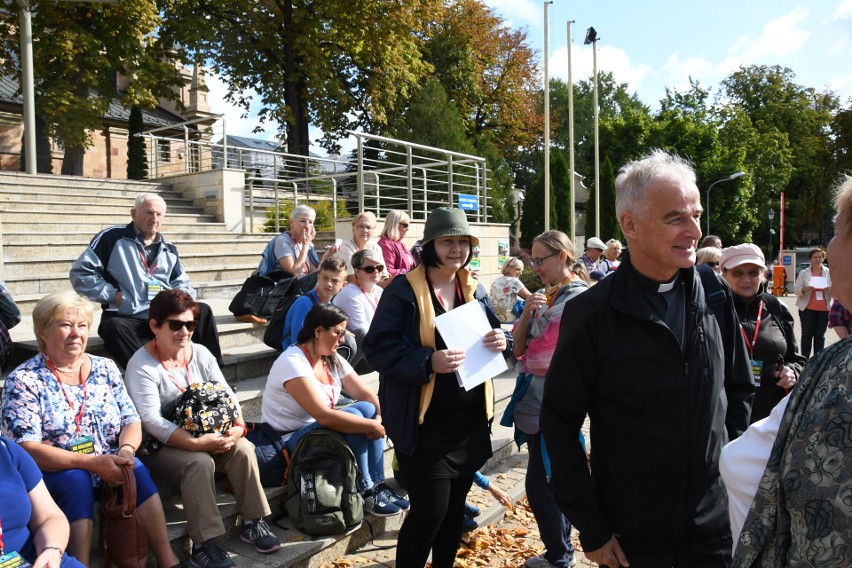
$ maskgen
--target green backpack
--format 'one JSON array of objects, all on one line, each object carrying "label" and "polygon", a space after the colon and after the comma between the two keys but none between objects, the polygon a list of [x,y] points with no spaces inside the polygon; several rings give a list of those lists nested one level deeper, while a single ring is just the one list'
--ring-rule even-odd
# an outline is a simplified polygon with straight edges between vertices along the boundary
[{"label": "green backpack", "polygon": [[358,526],[363,518],[363,501],[356,484],[358,470],[354,455],[343,437],[334,431],[318,428],[305,435],[297,444],[288,466],[285,494],[285,505],[288,515],[297,529],[309,535],[318,536],[340,534]]}]

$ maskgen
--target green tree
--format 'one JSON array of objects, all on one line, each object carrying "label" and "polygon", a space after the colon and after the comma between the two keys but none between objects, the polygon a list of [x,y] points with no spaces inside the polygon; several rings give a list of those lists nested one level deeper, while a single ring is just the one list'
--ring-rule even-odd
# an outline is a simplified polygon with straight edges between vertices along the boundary
[{"label": "green tree", "polygon": [[[525,193],[526,197],[522,206],[522,216],[520,224],[521,234],[520,243],[523,248],[530,249],[533,239],[544,231],[544,185],[543,166],[539,166],[540,174],[533,181]],[[551,228],[555,228],[558,219],[555,198],[551,186],[550,213]],[[551,173],[553,167],[551,163]]]},{"label": "green tree", "polygon": [[127,179],[144,180],[148,173],[146,149],[144,138],[135,135],[144,131],[143,119],[141,110],[138,106],[134,105],[131,109],[128,126],[128,146]]},{"label": "green tree", "polygon": [[600,219],[601,227],[601,233],[600,238],[607,240],[613,238],[621,240],[622,235],[615,210],[615,171],[613,165],[608,156],[604,160],[600,173],[601,189],[600,199],[601,211]]},{"label": "green tree", "polygon": [[[750,66],[741,68],[722,81],[719,103],[724,121],[742,111],[749,119],[752,127],[762,143],[789,157],[792,168],[785,184],[775,186],[756,184],[756,194],[750,208],[759,212],[759,234],[768,234],[768,220],[765,215],[769,203],[777,203],[781,192],[784,191],[789,205],[786,218],[787,242],[822,242],[826,241],[825,224],[829,209],[829,189],[836,174],[830,130],[832,116],[837,107],[837,100],[833,94],[802,86],[794,82],[795,75],[790,69],[777,66]],[[784,181],[778,176],[772,181]],[[756,174],[763,172],[752,168]],[[767,151],[765,146],[758,151]]]},{"label": "green tree", "polygon": [[[91,132],[102,128],[102,118],[113,100],[125,105],[155,106],[158,97],[171,95],[178,81],[167,45],[159,41],[155,31],[160,23],[158,6],[155,0],[132,0],[110,5],[94,4],[73,4],[65,2],[40,2],[32,18],[33,36],[41,39],[32,43],[37,101],[36,113],[43,117],[48,127],[48,134],[57,138],[66,147],[61,174],[82,175],[84,149],[91,145]],[[0,25],[2,72],[20,77],[18,21],[17,10],[0,10]],[[117,73],[134,78],[126,89],[119,91]]]},{"label": "green tree", "polygon": [[571,227],[573,223],[570,213],[571,195],[568,165],[563,152],[560,150],[555,149],[551,153],[551,158],[550,163],[552,192],[555,209],[556,214],[551,216],[551,228],[559,230],[569,235],[571,234]]},{"label": "green tree", "polygon": [[[53,174],[52,155],[52,150],[50,140],[47,134],[47,126],[44,119],[38,115],[35,118],[36,144],[36,150],[37,162],[36,169],[37,173]],[[24,136],[22,135],[21,143],[20,166],[19,171],[25,172],[27,159]]]},{"label": "green tree", "polygon": [[423,21],[430,21],[440,4],[439,0],[412,0],[404,2],[365,0],[345,4],[335,0],[170,0],[162,32],[163,37],[183,46],[195,59],[207,62],[213,72],[223,77],[229,89],[229,99],[248,111],[252,99],[244,93],[254,90],[260,104],[259,119],[278,123],[286,137],[288,152],[301,155],[309,154],[308,125],[314,125],[325,133],[320,145],[331,151],[340,151],[337,142],[351,128],[382,134],[388,123],[388,116],[398,116],[417,83],[432,69],[421,57]]}]

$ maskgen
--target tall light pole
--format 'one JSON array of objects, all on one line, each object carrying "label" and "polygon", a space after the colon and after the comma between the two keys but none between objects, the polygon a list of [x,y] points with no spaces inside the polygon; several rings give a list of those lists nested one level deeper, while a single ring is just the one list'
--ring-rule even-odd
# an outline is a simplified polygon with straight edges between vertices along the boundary
[{"label": "tall light pole", "polygon": [[706,227],[706,234],[709,235],[710,233],[710,192],[715,185],[722,182],[734,180],[746,174],[743,171],[739,171],[732,174],[727,177],[720,179],[712,183],[708,188],[706,192],[706,214],[707,218]]},{"label": "tall light pole", "polygon": [[[23,102],[24,134],[24,147],[26,158],[26,174],[37,174],[37,166],[34,100],[34,84],[32,22],[32,6],[33,0],[17,0],[20,10],[20,18],[21,71],[22,77],[21,83]],[[83,3],[117,3],[121,0],[59,0],[61,1]]]},{"label": "tall light pole", "polygon": [[549,6],[553,1],[545,1],[544,4],[544,210],[544,231],[550,230],[550,123],[549,78],[548,66],[549,54]]},{"label": "tall light pole", "polygon": [[574,118],[573,95],[572,64],[572,53],[571,26],[574,20],[568,20],[567,25],[568,69],[568,111],[569,133],[569,188],[571,200],[570,207],[570,225],[571,229],[569,237],[572,243],[576,242],[576,216],[575,203],[576,203],[574,170],[575,166],[574,141]]},{"label": "tall light pole", "polygon": [[769,221],[769,257],[767,258],[773,259],[773,236],[775,233],[773,223],[775,216],[774,209],[770,208],[767,213]]},{"label": "tall light pole", "polygon": [[599,131],[598,127],[599,121],[598,94],[598,75],[597,66],[596,47],[598,39],[596,31],[594,27],[588,27],[584,45],[592,44],[593,54],[593,95],[594,117],[594,162],[595,190],[595,236],[600,235],[600,198],[599,175]]}]

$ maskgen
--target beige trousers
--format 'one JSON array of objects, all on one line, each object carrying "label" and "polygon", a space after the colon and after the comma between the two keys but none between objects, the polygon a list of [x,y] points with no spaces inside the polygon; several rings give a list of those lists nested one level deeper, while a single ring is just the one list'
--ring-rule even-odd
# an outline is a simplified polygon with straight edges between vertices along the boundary
[{"label": "beige trousers", "polygon": [[152,455],[141,457],[156,482],[179,488],[184,506],[190,539],[197,544],[225,534],[225,528],[216,503],[215,472],[225,472],[233,486],[238,510],[245,519],[256,519],[269,515],[271,511],[262,488],[253,444],[241,437],[229,452],[221,454],[189,451],[166,446]]}]

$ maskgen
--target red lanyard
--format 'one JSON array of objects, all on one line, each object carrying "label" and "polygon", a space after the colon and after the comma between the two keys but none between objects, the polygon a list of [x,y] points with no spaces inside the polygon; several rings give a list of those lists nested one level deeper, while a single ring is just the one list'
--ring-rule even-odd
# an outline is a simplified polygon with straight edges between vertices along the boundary
[{"label": "red lanyard", "polygon": [[378,299],[375,299],[373,294],[367,292],[359,283],[359,288],[364,295],[368,302],[372,307],[375,312],[377,308]]},{"label": "red lanyard", "polygon": [[[436,297],[445,311],[449,311],[448,305],[435,288],[433,283],[429,275],[427,269],[426,276],[428,281]],[[461,293],[459,281],[458,277],[456,275],[455,281],[455,285],[457,297],[461,297]]]},{"label": "red lanyard", "polygon": [[151,277],[153,279],[155,279],[153,271],[157,268],[158,264],[159,263],[155,263],[153,267],[149,267],[147,260],[145,256],[141,250],[139,252],[142,263],[144,267]]},{"label": "red lanyard", "polygon": [[[162,365],[168,376],[175,385],[180,391],[182,393],[186,392],[186,388],[181,387],[178,383],[173,374],[172,371],[167,368],[161,358],[157,349],[156,342],[156,337],[152,342],[152,346],[154,350],[161,365]],[[191,377],[189,367],[189,357],[185,364],[185,369],[187,385],[188,387],[191,383]]]},{"label": "red lanyard", "polygon": [[[79,435],[81,431],[81,423],[85,407],[87,396],[87,387],[83,375],[83,364],[81,363],[80,368],[79,379],[83,392],[83,399],[79,409],[76,413],[74,418],[76,427],[76,433]],[[56,378],[69,407],[74,413],[74,408],[70,398],[67,393],[55,367],[49,359],[44,359]]]},{"label": "red lanyard", "polygon": [[753,357],[753,349],[757,339],[761,322],[762,313],[764,305],[764,302],[761,300],[759,307],[755,328],[752,340],[750,342],[742,325],[740,328],[746,343],[749,349],[750,357],[754,358]]},{"label": "red lanyard", "polygon": [[2,527],[2,520],[0,520],[0,556],[1,558],[4,554],[4,545],[2,535],[3,534]]},{"label": "red lanyard", "polygon": [[[323,359],[323,368],[327,378],[329,381],[328,385],[331,390],[331,394],[324,388],[322,389],[323,391],[329,399],[330,403],[330,408],[334,410],[334,405],[335,403],[332,395],[333,391],[333,386],[331,383],[331,377],[328,368],[327,364]],[[301,346],[301,350],[302,349],[311,366],[313,371],[315,364],[313,360],[310,355],[306,346]],[[316,376],[316,372],[314,370],[315,377],[321,385],[326,385]]]}]

